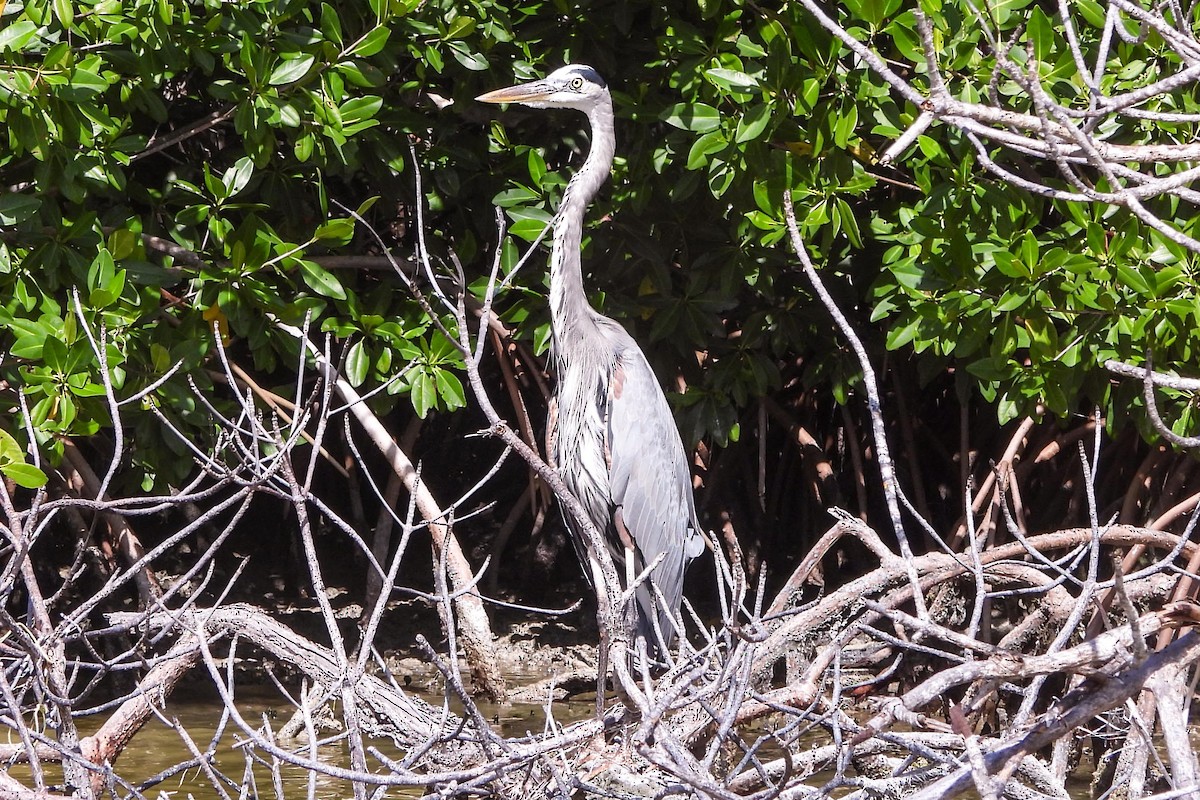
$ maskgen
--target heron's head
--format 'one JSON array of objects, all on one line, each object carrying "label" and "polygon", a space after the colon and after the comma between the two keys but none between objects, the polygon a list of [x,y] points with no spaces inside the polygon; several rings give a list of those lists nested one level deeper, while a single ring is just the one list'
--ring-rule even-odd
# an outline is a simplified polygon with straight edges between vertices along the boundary
[{"label": "heron's head", "polygon": [[502,103],[513,102],[536,108],[570,108],[587,112],[609,94],[605,82],[595,70],[586,65],[572,64],[558,69],[542,79],[488,92],[475,99],[488,103]]}]

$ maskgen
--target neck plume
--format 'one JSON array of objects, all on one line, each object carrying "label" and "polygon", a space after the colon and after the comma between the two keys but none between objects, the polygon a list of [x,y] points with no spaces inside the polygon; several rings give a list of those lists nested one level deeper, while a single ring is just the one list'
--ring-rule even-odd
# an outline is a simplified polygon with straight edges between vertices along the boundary
[{"label": "neck plume", "polygon": [[572,343],[584,340],[595,341],[595,337],[580,336],[579,328],[594,328],[597,314],[589,305],[583,286],[580,253],[585,212],[599,188],[610,174],[614,152],[613,114],[610,97],[605,93],[598,104],[587,112],[591,128],[591,146],[585,162],[568,184],[554,227],[550,283],[550,301],[556,358],[566,361],[571,357]]}]

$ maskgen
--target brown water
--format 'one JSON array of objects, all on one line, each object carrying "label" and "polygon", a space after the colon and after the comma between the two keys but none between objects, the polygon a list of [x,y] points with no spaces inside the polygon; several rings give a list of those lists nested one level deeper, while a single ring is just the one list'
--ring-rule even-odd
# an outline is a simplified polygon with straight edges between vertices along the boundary
[{"label": "brown water", "polygon": [[[153,719],[141,729],[113,767],[118,775],[147,797],[157,800],[215,800],[244,797],[276,798],[269,765],[251,762],[243,745],[248,737],[231,718],[217,735],[223,707],[218,697],[171,698],[163,716],[186,732],[201,752],[214,748],[214,766],[225,793],[214,788],[209,775],[197,768],[151,780],[193,756],[179,732],[159,719]],[[310,779],[314,781],[313,796],[319,800],[341,800],[352,795],[348,782],[331,776],[285,765],[281,769],[282,795],[288,799],[308,796]],[[480,711],[504,737],[542,731],[545,724],[545,707],[515,704],[499,706],[480,703]],[[272,729],[278,730],[291,715],[291,707],[264,689],[238,690],[237,707],[246,723],[261,727],[264,714],[270,718]],[[593,698],[554,703],[554,720],[561,724],[588,717],[595,711]],[[344,740],[318,747],[317,760],[333,767],[350,769],[348,753]],[[1088,798],[1088,776],[1077,773],[1067,784],[1072,798]],[[404,755],[388,740],[370,740],[367,745],[377,747],[387,758],[399,759]],[[47,784],[62,784],[61,769],[51,763],[43,766]],[[80,734],[87,735],[98,728],[103,718],[86,718],[79,720]],[[16,780],[31,786],[28,767],[19,764],[8,771]],[[389,789],[385,797],[417,797],[425,792],[397,787]],[[116,785],[117,796],[129,796],[129,787]],[[377,760],[368,755],[368,762],[374,769],[384,769]],[[293,742],[291,747],[307,758],[307,750]],[[427,701],[440,705],[441,698],[424,694]],[[11,732],[8,739],[19,741]]]},{"label": "brown water", "polygon": [[[184,730],[201,753],[214,748],[214,767],[228,797],[276,797],[269,765],[248,762],[245,733],[231,718],[217,735],[223,707],[218,697],[180,699],[172,697],[163,715],[167,720]],[[113,766],[115,772],[137,790],[156,800],[217,800],[224,797],[204,771],[194,768],[147,783],[167,770],[194,757],[180,732],[155,717],[140,730]],[[506,737],[542,730],[546,720],[543,706],[515,705],[496,706],[480,703],[482,714]],[[277,730],[289,719],[292,707],[262,690],[238,691],[237,708],[247,724],[261,727],[264,713],[270,717],[272,729]],[[305,769],[284,765],[281,770],[283,796],[288,799],[308,796],[310,773]],[[324,800],[344,799],[352,794],[347,781],[316,773],[314,797]],[[334,767],[350,769],[348,749],[342,740],[317,748],[317,760]],[[555,720],[561,723],[587,716],[595,709],[592,701],[555,703]],[[387,758],[400,759],[403,755],[390,740],[370,740],[367,745],[377,747]],[[62,784],[61,768],[46,763],[43,768],[47,784]],[[83,718],[78,721],[81,735],[92,733],[102,724],[103,718]],[[29,767],[20,764],[8,770],[13,778],[31,786]],[[395,787],[387,792],[387,798],[411,795],[413,791]],[[119,797],[131,794],[128,787],[119,784],[115,787]],[[368,764],[382,770],[381,762],[368,755]],[[303,757],[309,755],[302,745],[292,743],[291,750],[300,749]],[[426,696],[426,700],[439,705],[442,698]],[[20,740],[10,732],[9,739],[16,744]],[[243,782],[248,786],[243,796]]]}]

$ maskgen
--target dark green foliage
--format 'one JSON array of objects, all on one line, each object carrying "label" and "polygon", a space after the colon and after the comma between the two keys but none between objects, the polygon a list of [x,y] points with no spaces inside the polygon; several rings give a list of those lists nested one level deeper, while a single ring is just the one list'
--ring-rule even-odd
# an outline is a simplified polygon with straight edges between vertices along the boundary
[{"label": "dark green foliage", "polygon": [[[609,79],[617,105],[619,146],[614,178],[597,203],[584,259],[597,306],[631,326],[663,376],[682,374],[689,390],[675,398],[685,436],[725,442],[740,435],[739,420],[755,398],[784,388],[827,384],[844,401],[857,374],[786,252],[780,198],[790,188],[830,285],[874,346],[916,353],[920,376],[963,370],[1003,420],[1042,405],[1059,415],[1100,403],[1118,420],[1139,402],[1132,390],[1118,396],[1096,364],[1109,357],[1137,360],[1152,345],[1159,368],[1189,368],[1200,314],[1192,257],[1122,211],[1036,199],[985,174],[968,142],[950,128],[935,126],[890,170],[874,159],[917,115],[796,4],[779,11],[735,0],[679,4],[375,0],[360,2],[8,1],[0,22],[0,311],[7,406],[27,406],[3,423],[18,440],[29,427],[51,457],[61,436],[92,436],[112,422],[89,332],[105,331],[108,375],[118,399],[135,394],[180,361],[183,367],[146,398],[185,432],[203,439],[210,424],[186,380],[205,381],[218,325],[238,362],[289,386],[296,345],[270,322],[312,323],[348,343],[343,364],[353,384],[374,386],[413,366],[374,401],[383,410],[402,395],[421,416],[465,403],[458,357],[388,272],[321,261],[329,255],[379,254],[374,240],[343,208],[358,209],[399,253],[413,252],[416,220],[410,143],[423,174],[427,235],[436,253],[452,246],[474,280],[486,273],[495,243],[493,203],[509,218],[506,267],[548,221],[586,138],[578,116],[491,111],[472,103],[476,94],[573,60],[590,63]],[[856,0],[831,8],[851,34],[918,77],[926,72],[911,9],[899,0]],[[953,91],[970,100],[987,90],[994,61],[962,2],[926,3]],[[1023,36],[1048,88],[1084,99],[1057,20],[1019,0],[994,10],[999,31]],[[175,482],[189,469],[181,448],[144,409],[131,410],[136,483]],[[537,257],[499,307],[540,348],[548,337],[542,258]],[[1152,34],[1144,43],[1117,42],[1115,78],[1133,88],[1161,78],[1163,48]],[[1192,125],[1130,123],[1111,137],[1127,143],[1194,139]],[[1100,6],[1078,2],[1085,51],[1099,36]],[[996,90],[1020,106],[1018,87],[1000,80]],[[1179,111],[1196,111],[1196,99],[1174,94]],[[1175,410],[1181,432],[1192,418]],[[1161,215],[1187,214],[1161,203]]]}]

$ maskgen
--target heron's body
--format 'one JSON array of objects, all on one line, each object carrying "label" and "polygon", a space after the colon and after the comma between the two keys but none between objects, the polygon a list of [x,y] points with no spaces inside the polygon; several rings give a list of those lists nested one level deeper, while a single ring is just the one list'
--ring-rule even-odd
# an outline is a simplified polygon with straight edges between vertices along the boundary
[{"label": "heron's body", "polygon": [[[611,171],[614,149],[612,104],[605,82],[589,67],[571,64],[538,81],[488,93],[479,99],[489,102],[518,102],[535,107],[567,107],[586,112],[592,129],[592,145],[584,164],[569,183],[555,222],[551,257],[550,302],[553,338],[552,349],[556,378],[555,406],[548,434],[550,455],[565,483],[605,539],[619,573],[625,577],[628,551],[632,550],[634,575],[662,556],[650,577],[665,603],[645,584],[637,590],[638,631],[654,656],[673,640],[686,564],[703,550],[686,456],[665,396],[641,349],[621,325],[593,310],[583,288],[580,254],[585,209]],[[587,570],[597,571],[582,533],[568,514],[566,518]]]}]

